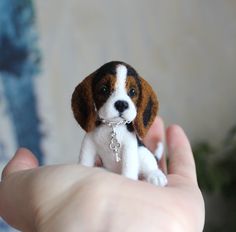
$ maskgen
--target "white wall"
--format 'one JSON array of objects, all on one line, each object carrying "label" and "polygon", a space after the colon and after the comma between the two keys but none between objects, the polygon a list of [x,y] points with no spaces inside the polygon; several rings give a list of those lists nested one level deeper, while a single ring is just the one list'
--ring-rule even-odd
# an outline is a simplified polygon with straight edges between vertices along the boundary
[{"label": "white wall", "polygon": [[87,75],[106,62],[112,60],[122,60],[129,63],[153,85],[159,96],[161,107],[160,113],[167,123],[178,123],[182,125],[190,137],[192,142],[208,139],[216,143],[220,141],[231,126],[236,123],[235,117],[236,113],[236,64],[236,2],[232,0],[151,0],[147,1],[139,0],[128,0],[113,1],[109,0],[91,1],[69,0],[37,0],[38,22],[44,59],[44,71],[38,81],[38,89],[42,94],[43,99],[40,103],[41,113],[48,136],[43,144],[48,154],[48,163],[74,161],[77,156],[83,132],[77,126],[72,116],[70,108],[70,98],[75,85]]}]

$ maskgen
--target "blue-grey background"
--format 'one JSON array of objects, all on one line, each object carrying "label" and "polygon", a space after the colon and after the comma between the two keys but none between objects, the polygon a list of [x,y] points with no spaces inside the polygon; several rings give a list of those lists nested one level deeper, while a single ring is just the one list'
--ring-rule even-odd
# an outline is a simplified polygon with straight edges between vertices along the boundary
[{"label": "blue-grey background", "polygon": [[[42,133],[40,131],[40,121],[37,110],[37,97],[35,93],[34,84],[35,79],[40,70],[40,63],[41,55],[38,48],[38,33],[35,26],[35,14],[33,2],[28,0],[10,0],[0,0],[0,81],[1,89],[0,98],[1,110],[0,120],[9,119],[4,123],[2,120],[0,131],[0,162],[4,163],[14,154],[9,154],[11,143],[15,148],[20,147],[26,147],[32,150],[42,165],[43,162],[43,153],[40,146],[42,137]],[[2,221],[0,221],[0,231],[11,231],[11,229]],[[9,123],[11,134],[7,139],[5,132],[7,121]]]}]

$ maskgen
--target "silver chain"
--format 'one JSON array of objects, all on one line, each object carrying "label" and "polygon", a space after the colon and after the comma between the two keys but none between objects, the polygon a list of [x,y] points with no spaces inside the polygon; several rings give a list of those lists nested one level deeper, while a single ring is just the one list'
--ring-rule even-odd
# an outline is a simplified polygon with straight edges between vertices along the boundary
[{"label": "silver chain", "polygon": [[124,119],[118,122],[110,121],[103,119],[101,119],[102,123],[103,123],[107,125],[112,128],[111,137],[109,147],[112,151],[115,157],[116,162],[120,162],[121,160],[120,153],[119,155],[119,150],[121,146],[121,145],[117,138],[117,134],[115,130],[116,127],[120,125],[124,125],[131,122],[124,120]]}]

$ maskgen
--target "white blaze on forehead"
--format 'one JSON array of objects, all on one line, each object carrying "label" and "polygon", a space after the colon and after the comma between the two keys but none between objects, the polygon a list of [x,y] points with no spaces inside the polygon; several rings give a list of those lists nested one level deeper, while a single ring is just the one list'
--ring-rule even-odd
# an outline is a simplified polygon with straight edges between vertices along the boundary
[{"label": "white blaze on forehead", "polygon": [[109,120],[119,120],[120,116],[120,112],[116,109],[115,104],[118,101],[124,101],[128,104],[128,108],[122,112],[122,118],[127,120],[129,121],[133,121],[137,114],[137,111],[133,101],[131,99],[128,95],[127,92],[126,87],[127,77],[128,71],[126,66],[121,64],[120,64],[116,66],[116,80],[113,93],[111,95],[103,105],[98,111],[99,118],[103,118]]},{"label": "white blaze on forehead", "polygon": [[124,92],[126,84],[127,70],[126,66],[122,65],[118,65],[116,69],[116,75],[117,81],[116,79],[115,89],[119,91],[119,90],[123,90]]}]

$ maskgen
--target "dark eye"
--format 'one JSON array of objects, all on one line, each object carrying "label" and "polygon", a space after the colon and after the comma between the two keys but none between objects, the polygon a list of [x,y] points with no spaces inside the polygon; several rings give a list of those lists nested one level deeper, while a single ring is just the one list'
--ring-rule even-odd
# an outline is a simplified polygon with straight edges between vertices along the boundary
[{"label": "dark eye", "polygon": [[132,97],[136,96],[136,90],[133,88],[131,88],[128,93],[129,96]]},{"label": "dark eye", "polygon": [[109,90],[108,86],[104,85],[102,85],[99,92],[104,95],[108,95],[110,91]]}]

